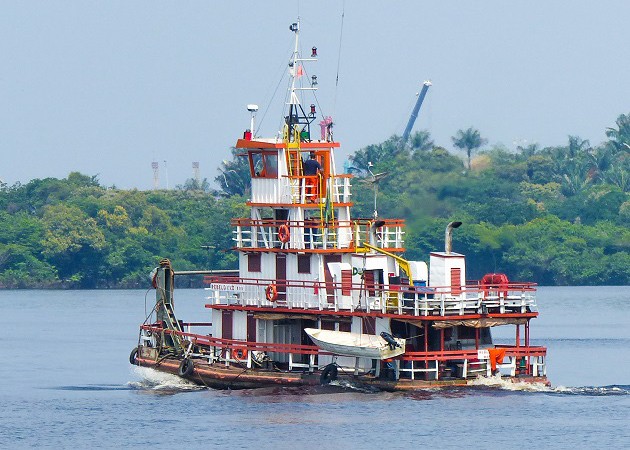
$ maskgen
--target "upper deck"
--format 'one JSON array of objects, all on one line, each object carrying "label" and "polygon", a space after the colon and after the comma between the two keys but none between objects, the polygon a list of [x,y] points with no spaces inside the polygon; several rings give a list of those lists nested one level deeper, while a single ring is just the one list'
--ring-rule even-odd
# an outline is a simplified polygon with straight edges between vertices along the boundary
[{"label": "upper deck", "polygon": [[[356,252],[363,242],[370,242],[370,230],[374,221],[369,219],[342,220],[334,219],[323,221],[318,219],[302,220],[285,220],[238,218],[232,220],[235,246],[236,250],[252,251],[308,252],[312,253],[333,251],[338,252]],[[374,245],[389,252],[404,252],[404,220],[400,219],[382,220],[383,225],[378,228]],[[286,226],[286,235],[279,231]]]},{"label": "upper deck", "polygon": [[[346,280],[325,282],[288,280],[284,281],[208,276],[206,280],[210,303],[206,307],[217,309],[236,309],[278,311],[291,311],[297,313],[352,315],[379,315],[420,320],[471,320],[486,321],[495,320],[513,323],[537,316],[534,283],[510,283],[499,286],[486,286],[477,282],[462,286],[430,286],[388,285],[369,282],[358,284]],[[275,301],[268,300],[267,291],[272,284],[279,294]]]}]

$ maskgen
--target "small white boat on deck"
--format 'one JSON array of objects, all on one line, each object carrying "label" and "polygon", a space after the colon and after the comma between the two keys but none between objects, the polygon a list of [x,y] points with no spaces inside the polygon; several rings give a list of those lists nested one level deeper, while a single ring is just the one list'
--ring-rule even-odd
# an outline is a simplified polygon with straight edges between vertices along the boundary
[{"label": "small white boat on deck", "polygon": [[310,328],[305,328],[304,330],[315,344],[323,350],[338,355],[347,356],[362,357],[381,360],[395,357],[405,353],[405,340],[391,337],[389,342],[381,336]]}]

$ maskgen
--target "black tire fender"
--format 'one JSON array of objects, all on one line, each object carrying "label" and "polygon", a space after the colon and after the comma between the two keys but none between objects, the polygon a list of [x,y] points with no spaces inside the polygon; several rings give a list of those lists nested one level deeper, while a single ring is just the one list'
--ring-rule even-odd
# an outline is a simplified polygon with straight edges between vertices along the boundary
[{"label": "black tire fender", "polygon": [[336,364],[332,363],[326,366],[322,372],[320,376],[320,384],[325,385],[337,379],[338,374],[338,370]]},{"label": "black tire fender", "polygon": [[135,347],[131,352],[129,358],[129,360],[130,364],[135,365],[139,365],[138,358],[138,347]]},{"label": "black tire fender", "polygon": [[193,372],[194,368],[194,364],[192,360],[188,358],[184,358],[181,362],[179,366],[178,371],[179,376],[185,377],[190,376]]}]

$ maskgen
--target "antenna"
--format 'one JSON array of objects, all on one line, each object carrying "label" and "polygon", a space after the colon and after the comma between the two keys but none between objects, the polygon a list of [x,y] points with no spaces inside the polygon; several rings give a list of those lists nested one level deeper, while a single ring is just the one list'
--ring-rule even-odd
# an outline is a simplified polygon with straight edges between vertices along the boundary
[{"label": "antenna", "polygon": [[[289,28],[295,35],[295,41],[294,50],[288,65],[288,70],[290,82],[288,96],[288,114],[285,118],[285,128],[289,142],[297,139],[310,141],[310,126],[316,117],[316,107],[314,103],[305,111],[298,97],[298,93],[305,91],[317,91],[317,87],[318,83],[316,75],[312,75],[306,82],[306,86],[303,85],[302,77],[307,75],[304,68],[303,63],[317,61],[317,48],[312,46],[310,58],[305,58],[300,55],[299,50],[299,35],[300,23],[298,18],[297,22],[291,24]],[[299,136],[296,136],[297,132],[299,132]]]},{"label": "antenna", "polygon": [[166,190],[169,190],[169,182],[168,173],[167,162],[168,161],[164,160],[164,166],[166,178]]},{"label": "antenna", "polygon": [[255,127],[254,129],[256,112],[257,112],[259,108],[258,105],[254,104],[249,104],[248,103],[247,108],[251,115],[250,127],[250,131],[252,135],[252,137],[255,137]]},{"label": "antenna", "polygon": [[373,185],[374,195],[374,211],[373,216],[376,221],[377,217],[378,219],[377,204],[378,184],[382,179],[388,175],[388,172],[373,173],[372,169],[374,166],[372,162],[368,162],[367,172],[371,175],[371,179],[365,179],[360,181],[367,183],[371,183]]},{"label": "antenna", "polygon": [[193,173],[193,177],[195,181],[197,188],[201,188],[200,178],[199,163],[200,162],[193,162],[192,165]]},{"label": "antenna", "polygon": [[150,164],[153,170],[153,189],[156,190],[159,188],[159,167],[158,162],[154,161]]}]

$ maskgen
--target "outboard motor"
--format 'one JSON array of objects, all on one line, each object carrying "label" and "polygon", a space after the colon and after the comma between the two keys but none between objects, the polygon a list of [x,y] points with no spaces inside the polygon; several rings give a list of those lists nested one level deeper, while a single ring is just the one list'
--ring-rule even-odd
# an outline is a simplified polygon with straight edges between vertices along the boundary
[{"label": "outboard motor", "polygon": [[388,344],[391,351],[398,347],[401,347],[399,343],[396,341],[392,335],[386,332],[381,332],[380,335]]}]

